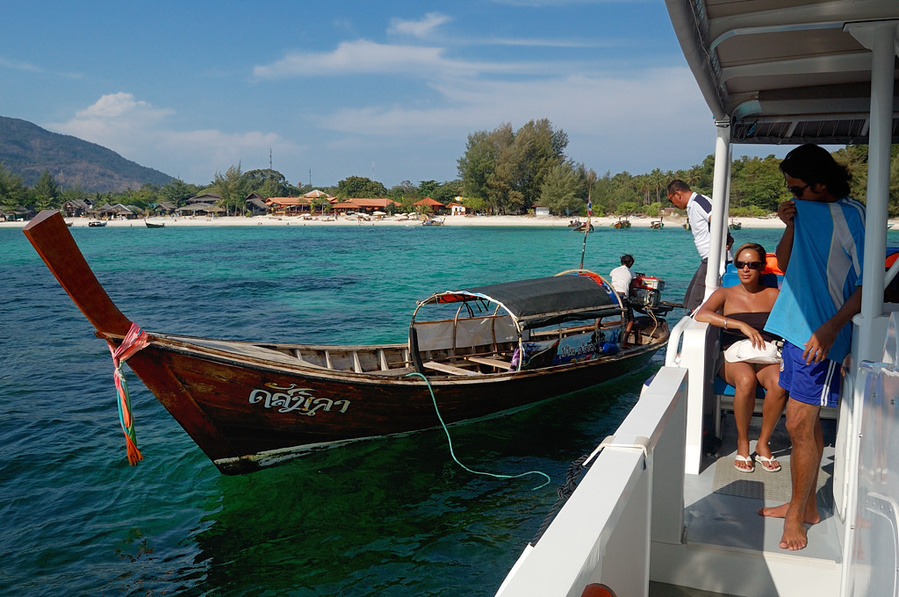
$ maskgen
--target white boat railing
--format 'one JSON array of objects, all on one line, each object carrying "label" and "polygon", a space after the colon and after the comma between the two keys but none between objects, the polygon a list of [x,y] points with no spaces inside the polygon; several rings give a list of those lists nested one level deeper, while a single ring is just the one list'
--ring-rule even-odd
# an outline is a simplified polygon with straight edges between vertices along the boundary
[{"label": "white boat railing", "polygon": [[850,534],[844,542],[844,561],[846,567],[841,595],[895,595],[899,593],[899,487],[899,415],[899,312],[890,316],[881,362],[862,361],[859,366],[853,394],[858,401],[848,438],[849,446],[845,449],[849,462],[842,487],[847,505],[837,511],[848,521],[845,532]]},{"label": "white boat railing", "polygon": [[620,595],[646,595],[649,588],[650,543],[680,544],[682,539],[684,503],[684,444],[686,425],[687,369],[663,367],[644,390],[640,399],[615,433],[597,447],[598,454],[577,489],[535,546],[527,546],[497,593],[497,597],[579,597],[589,583],[603,583]]},{"label": "white boat railing", "polygon": [[669,341],[666,348],[665,362],[665,366],[678,366],[680,361],[681,347],[681,342],[685,328],[691,323],[692,318],[688,317],[682,317],[670,331],[669,337]]},{"label": "white boat railing", "polygon": [[718,353],[717,343],[719,338],[718,331],[707,323],[699,322],[689,317],[683,317],[674,327],[670,334],[666,353],[665,366],[670,367],[680,367],[688,370],[690,382],[687,399],[687,422],[684,449],[685,453],[684,470],[686,474],[699,475],[703,452],[702,447],[704,418],[712,406],[705,403],[712,396],[711,389],[712,372]]}]

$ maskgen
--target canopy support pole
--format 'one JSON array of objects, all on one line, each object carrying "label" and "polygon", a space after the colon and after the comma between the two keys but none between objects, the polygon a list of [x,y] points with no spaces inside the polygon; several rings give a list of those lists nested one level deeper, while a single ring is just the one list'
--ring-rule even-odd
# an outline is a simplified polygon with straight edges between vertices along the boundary
[{"label": "canopy support pole", "polygon": [[710,224],[710,246],[706,279],[704,301],[719,287],[720,276],[723,272],[725,249],[727,234],[727,218],[729,210],[729,182],[731,171],[731,130],[729,118],[715,120],[716,130],[716,137],[711,219]]},{"label": "canopy support pole", "polygon": [[878,361],[882,358],[883,346],[888,320],[884,315],[882,299],[885,283],[883,256],[885,255],[887,230],[885,224],[888,218],[888,203],[894,93],[894,59],[897,53],[897,40],[899,36],[899,21],[888,21],[846,24],[845,29],[863,45],[872,51],[870,124],[868,160],[867,212],[866,217],[867,227],[863,268],[863,289],[861,314],[854,319],[859,327],[856,356],[858,360]]},{"label": "canopy support pole", "polygon": [[[878,362],[882,359],[884,343],[889,321],[883,312],[883,296],[885,284],[884,259],[886,248],[890,160],[892,136],[894,79],[894,56],[899,52],[896,43],[899,38],[899,21],[846,24],[843,28],[872,52],[866,216],[866,229],[863,268],[863,285],[861,313],[853,318],[852,358],[858,363],[862,361]],[[843,488],[834,487],[835,499],[841,488],[844,503],[842,517],[846,524],[843,545],[843,569],[840,594],[847,595],[852,592],[852,568],[856,560],[853,552],[856,548],[856,528],[853,523],[858,519],[859,501],[859,480],[856,475],[846,474]],[[848,436],[859,437],[864,405],[865,388],[854,384],[850,406],[852,413]],[[846,460],[857,465],[860,460],[858,440],[850,442]]]}]

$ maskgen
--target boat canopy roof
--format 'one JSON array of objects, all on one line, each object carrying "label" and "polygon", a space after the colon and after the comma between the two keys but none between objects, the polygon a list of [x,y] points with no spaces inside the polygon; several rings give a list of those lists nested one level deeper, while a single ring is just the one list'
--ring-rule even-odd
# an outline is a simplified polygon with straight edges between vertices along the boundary
[{"label": "boat canopy roof", "polygon": [[581,319],[595,318],[621,314],[621,306],[611,287],[598,275],[588,272],[559,275],[435,293],[418,305],[477,302],[491,302],[504,308],[519,324],[520,328],[530,328]]},{"label": "boat canopy roof", "polygon": [[[861,317],[856,320],[859,332],[853,342],[859,360],[877,361],[881,357],[884,328],[879,322],[884,315],[883,289],[899,272],[895,263],[885,277],[882,272],[889,207],[891,144],[899,143],[899,96],[896,92],[899,75],[899,0],[664,0],[687,63],[715,120],[717,131],[710,262],[723,261],[724,236],[731,144],[770,144],[867,145],[866,229]],[[716,289],[715,269],[710,267],[706,280],[707,292]]]},{"label": "boat canopy roof", "polygon": [[[863,25],[880,22],[889,23],[899,18],[899,2],[895,0],[754,0],[750,3],[730,0],[666,0],[667,8],[685,58],[716,121],[731,118],[732,142],[744,144],[801,144],[865,144],[869,143],[872,57]],[[899,143],[899,102],[894,94],[892,105],[892,143]],[[899,79],[899,68],[893,65],[893,80]]]}]

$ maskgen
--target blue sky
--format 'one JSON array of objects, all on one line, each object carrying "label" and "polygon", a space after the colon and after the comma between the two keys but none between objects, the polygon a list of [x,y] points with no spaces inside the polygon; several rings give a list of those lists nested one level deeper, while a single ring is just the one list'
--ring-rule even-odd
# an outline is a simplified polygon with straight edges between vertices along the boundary
[{"label": "blue sky", "polygon": [[516,129],[532,119],[546,118],[569,135],[568,156],[601,174],[687,168],[713,152],[715,134],[711,116],[684,61],[661,0],[344,1],[328,2],[224,0],[220,1],[50,2],[37,0],[6,5],[0,25],[0,115],[27,120],[48,129],[98,143],[134,161],[196,184],[205,184],[234,164],[246,171],[270,165],[294,184],[332,185],[349,176],[366,176],[392,186],[407,180],[453,180],[469,134],[509,123]]}]

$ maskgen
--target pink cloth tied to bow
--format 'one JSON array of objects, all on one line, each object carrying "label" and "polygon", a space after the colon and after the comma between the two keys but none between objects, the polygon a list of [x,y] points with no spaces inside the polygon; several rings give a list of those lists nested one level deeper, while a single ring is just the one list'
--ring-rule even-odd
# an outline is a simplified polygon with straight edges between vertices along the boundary
[{"label": "pink cloth tied to bow", "polygon": [[115,349],[110,342],[109,347],[112,356],[114,367],[114,379],[118,395],[118,407],[120,423],[126,438],[127,453],[129,464],[135,465],[143,458],[137,447],[133,418],[131,410],[131,401],[123,371],[122,366],[130,357],[145,347],[149,342],[149,335],[133,322],[130,328],[120,345]]}]

